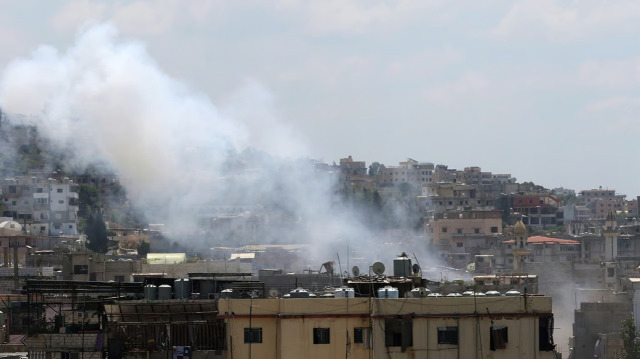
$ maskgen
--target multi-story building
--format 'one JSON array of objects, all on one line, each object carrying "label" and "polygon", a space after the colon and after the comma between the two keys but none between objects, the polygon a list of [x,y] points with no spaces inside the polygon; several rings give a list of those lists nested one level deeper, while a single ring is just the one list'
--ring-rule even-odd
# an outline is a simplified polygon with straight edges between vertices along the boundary
[{"label": "multi-story building", "polygon": [[602,187],[598,188],[600,189],[583,190],[579,192],[578,198],[582,201],[586,203],[607,198],[612,199],[616,196],[615,194],[615,190],[606,189],[602,189]]},{"label": "multi-story building", "polygon": [[344,356],[351,358],[411,358],[424,357],[453,358],[554,358],[553,329],[553,316],[550,297],[542,296],[516,297],[437,297],[389,299],[385,298],[299,298],[277,299],[223,299],[218,302],[219,317],[225,321],[227,330],[227,356],[261,358],[336,358]]},{"label": "multi-story building", "polygon": [[524,192],[513,195],[513,199],[512,212],[516,213],[522,216],[522,220],[524,224],[529,226],[545,228],[549,226],[563,225],[563,213],[558,211],[560,204],[560,200],[553,196],[545,192]]},{"label": "multi-story building", "polygon": [[39,179],[35,177],[22,177],[6,179],[2,185],[3,215],[12,217],[23,225],[27,233],[34,235],[77,235],[77,214],[79,207],[79,186],[67,178],[61,180],[51,179]]},{"label": "multi-story building", "polygon": [[479,254],[480,250],[491,246],[493,236],[498,235],[502,233],[502,212],[494,210],[487,211],[473,210],[467,211],[457,211],[438,214],[426,224],[426,234],[431,240],[431,244],[434,250],[442,256],[452,253],[466,253]]},{"label": "multi-story building", "polygon": [[421,209],[425,213],[441,213],[445,211],[469,209],[486,210],[494,209],[494,200],[486,192],[478,191],[477,186],[468,185],[463,183],[445,182],[438,182],[436,183],[430,183],[422,187],[421,195],[417,199]]},{"label": "multi-story building", "polygon": [[365,161],[354,161],[351,155],[346,158],[340,159],[339,164],[340,171],[346,176],[363,176],[367,175],[367,169]]},{"label": "multi-story building", "polygon": [[382,168],[378,180],[378,184],[382,186],[395,186],[404,183],[408,183],[417,187],[434,181],[434,163],[423,163],[409,158],[408,161],[400,162],[398,166],[390,166]]},{"label": "multi-story building", "polygon": [[467,167],[462,171],[457,171],[457,177],[458,181],[471,185],[489,185],[511,183],[515,183],[515,178],[512,178],[510,174],[494,174],[491,172],[483,172],[480,167]]}]

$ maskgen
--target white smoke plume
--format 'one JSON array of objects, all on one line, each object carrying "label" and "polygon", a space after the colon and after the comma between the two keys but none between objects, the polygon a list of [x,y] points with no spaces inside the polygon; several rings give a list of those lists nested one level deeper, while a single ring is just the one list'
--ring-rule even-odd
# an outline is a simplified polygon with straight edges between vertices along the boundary
[{"label": "white smoke plume", "polygon": [[[40,134],[71,155],[71,168],[79,170],[94,162],[104,163],[126,179],[126,188],[132,200],[144,209],[152,220],[186,228],[196,228],[196,221],[207,206],[258,204],[279,215],[278,222],[288,224],[269,234],[257,233],[255,242],[275,241],[317,244],[318,261],[335,259],[336,247],[343,249],[348,243],[368,253],[383,252],[388,261],[394,256],[381,243],[350,209],[336,203],[335,176],[316,170],[309,160],[292,160],[304,153],[303,141],[274,115],[272,95],[254,81],[227,98],[223,110],[216,108],[206,96],[191,89],[163,72],[138,41],[120,41],[116,29],[110,25],[90,25],[79,32],[75,44],[63,52],[49,46],[41,46],[27,58],[14,61],[4,71],[0,85],[0,108],[11,114],[22,114],[26,122],[38,126]],[[192,246],[207,248],[209,244],[205,234],[197,237]],[[269,153],[256,152],[249,160],[246,155],[246,147],[254,147]],[[176,234],[174,240],[186,240]],[[393,254],[402,250],[394,247]]]}]

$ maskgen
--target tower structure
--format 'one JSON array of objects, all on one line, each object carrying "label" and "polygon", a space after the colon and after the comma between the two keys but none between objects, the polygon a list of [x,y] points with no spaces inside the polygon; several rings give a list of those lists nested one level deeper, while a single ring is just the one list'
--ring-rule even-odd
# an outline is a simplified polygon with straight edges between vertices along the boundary
[{"label": "tower structure", "polygon": [[524,262],[526,258],[530,253],[527,243],[528,236],[526,227],[522,221],[518,220],[514,227],[514,233],[515,239],[514,244],[515,246],[512,252],[514,257],[514,272],[520,272],[524,271]]},{"label": "tower structure", "polygon": [[609,212],[607,216],[606,216],[604,228],[602,229],[602,233],[604,237],[604,262],[612,262],[617,258],[618,254],[618,249],[617,242],[619,233],[618,231],[616,218],[613,212]]}]

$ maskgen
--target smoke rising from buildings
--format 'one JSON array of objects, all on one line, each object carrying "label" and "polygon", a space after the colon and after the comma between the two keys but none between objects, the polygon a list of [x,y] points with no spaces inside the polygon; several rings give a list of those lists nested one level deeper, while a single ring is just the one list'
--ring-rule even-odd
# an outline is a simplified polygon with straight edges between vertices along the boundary
[{"label": "smoke rising from buildings", "polygon": [[[150,221],[167,224],[183,232],[196,227],[216,206],[266,208],[272,213],[267,222],[285,224],[268,234],[255,233],[255,242],[272,241],[318,244],[318,260],[334,259],[336,246],[345,247],[348,242],[372,253],[381,239],[375,239],[372,231],[361,223],[357,215],[336,201],[335,176],[316,169],[310,160],[293,160],[304,154],[303,141],[275,115],[272,96],[256,82],[249,81],[241,90],[231,94],[220,110],[207,97],[165,74],[148,54],[143,44],[135,41],[121,41],[112,25],[94,24],[79,31],[75,44],[64,52],[50,46],[41,46],[28,57],[12,62],[4,71],[0,85],[0,107],[9,114],[22,116],[22,122],[38,126],[40,134],[69,155],[67,167],[80,172],[90,164],[101,163],[119,173],[132,201],[145,210]],[[191,233],[189,246],[209,247],[204,234]],[[173,239],[179,241],[185,237],[177,233]],[[251,147],[266,151],[246,150]]]}]

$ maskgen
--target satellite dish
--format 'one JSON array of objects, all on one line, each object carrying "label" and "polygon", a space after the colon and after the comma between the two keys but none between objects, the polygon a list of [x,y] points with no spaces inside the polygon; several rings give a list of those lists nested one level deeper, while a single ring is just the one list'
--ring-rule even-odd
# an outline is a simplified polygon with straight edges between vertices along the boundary
[{"label": "satellite dish", "polygon": [[420,272],[420,266],[417,264],[413,264],[412,269],[413,274],[416,275]]},{"label": "satellite dish", "polygon": [[279,291],[278,289],[273,288],[269,290],[269,293],[270,297],[276,298],[279,297],[280,292]]},{"label": "satellite dish", "polygon": [[358,266],[357,266],[353,266],[352,269],[352,274],[357,277],[358,275],[359,277],[360,271]]},{"label": "satellite dish", "polygon": [[385,268],[384,264],[380,262],[375,262],[372,267],[373,272],[377,275],[381,275],[384,274]]}]

